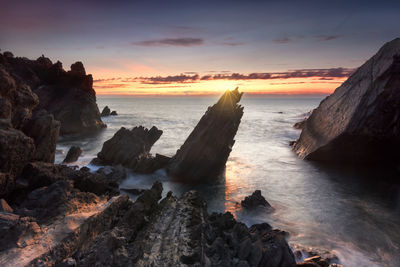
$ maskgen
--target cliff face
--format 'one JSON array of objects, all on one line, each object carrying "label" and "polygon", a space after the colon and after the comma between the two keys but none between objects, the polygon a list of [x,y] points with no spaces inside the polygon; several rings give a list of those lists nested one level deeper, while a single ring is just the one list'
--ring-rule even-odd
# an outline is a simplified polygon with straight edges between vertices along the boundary
[{"label": "cliff face", "polygon": [[91,75],[87,75],[83,65],[80,61],[71,65],[71,71],[65,71],[59,61],[53,64],[49,59],[42,56],[36,60],[1,55],[0,62],[1,67],[16,84],[25,87],[29,87],[30,95],[23,95],[14,98],[19,100],[30,100],[29,104],[37,110],[44,109],[54,116],[55,119],[61,122],[60,134],[70,134],[77,133],[99,129],[106,126],[101,120],[99,111],[96,102],[95,92],[92,87],[93,80]]},{"label": "cliff face", "polygon": [[319,161],[351,163],[362,163],[383,161],[388,162],[396,160],[396,154],[400,147],[400,56],[400,37],[385,44],[375,55],[359,68],[331,95],[322,101],[318,108],[314,110],[304,125],[300,137],[294,146],[296,153],[302,158]]},{"label": "cliff face", "polygon": [[243,112],[243,108],[238,104],[243,94],[236,89],[232,91],[227,90],[221,97],[218,102],[208,109],[187,139],[171,160],[168,169],[169,174],[179,180],[187,182],[200,182],[210,180],[215,180],[218,175],[224,170],[226,163],[235,141],[234,138],[238,129]]}]

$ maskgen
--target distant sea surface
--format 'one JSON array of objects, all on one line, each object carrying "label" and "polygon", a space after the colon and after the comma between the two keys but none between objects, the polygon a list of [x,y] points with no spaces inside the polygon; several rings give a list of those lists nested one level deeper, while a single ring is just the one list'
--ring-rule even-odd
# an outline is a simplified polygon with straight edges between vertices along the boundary
[{"label": "distant sea surface", "polygon": [[[290,242],[333,250],[340,258],[345,266],[400,266],[400,187],[387,181],[392,173],[381,171],[361,170],[326,167],[310,162],[298,159],[288,143],[299,138],[300,131],[293,128],[293,124],[304,118],[309,111],[317,107],[322,97],[244,97],[241,102],[244,107],[244,114],[236,138],[236,142],[227,163],[225,183],[192,187],[172,182],[162,169],[151,175],[141,175],[130,173],[122,185],[137,188],[148,188],[156,180],[162,180],[165,194],[170,190],[179,195],[190,189],[198,189],[207,201],[209,211],[231,211],[236,218],[244,222],[249,226],[255,223],[268,222],[274,227],[290,232]],[[120,115],[103,118],[108,128],[93,136],[71,136],[60,138],[57,147],[56,162],[60,163],[71,145],[79,145],[83,150],[83,154],[75,165],[86,166],[101,149],[103,142],[109,139],[121,127],[130,128],[141,125],[148,127],[156,126],[164,132],[160,139],[153,147],[151,152],[172,156],[185,140],[209,106],[216,102],[217,97],[125,97],[99,96],[97,101],[100,111],[107,105]],[[252,213],[242,211],[238,203],[256,189],[260,189],[267,200],[276,210],[271,213],[264,212]]]}]

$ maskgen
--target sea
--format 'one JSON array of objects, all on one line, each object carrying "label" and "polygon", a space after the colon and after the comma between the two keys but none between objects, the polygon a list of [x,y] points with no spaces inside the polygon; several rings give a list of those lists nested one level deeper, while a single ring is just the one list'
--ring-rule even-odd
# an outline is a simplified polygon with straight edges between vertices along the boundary
[{"label": "sea", "polygon": [[[305,118],[309,112],[318,106],[323,96],[244,96],[240,102],[244,107],[244,112],[226,168],[224,181],[215,184],[191,185],[176,183],[171,180],[163,169],[149,175],[145,175],[129,172],[121,187],[149,188],[155,180],[162,181],[165,195],[169,190],[178,196],[186,191],[193,189],[198,190],[207,202],[208,212],[230,212],[239,220],[250,226],[256,223],[265,222],[290,234],[289,243],[330,250],[338,256],[344,266],[400,266],[400,186],[393,181],[398,173],[382,168],[375,169],[324,166],[317,163],[299,159],[288,144],[299,137],[301,131],[292,127],[295,123]],[[60,138],[57,145],[56,162],[61,163],[70,147],[77,144],[84,151],[78,162],[71,165],[87,166],[94,171],[99,167],[88,164],[101,149],[104,142],[112,137],[121,127],[130,128],[141,125],[149,128],[155,126],[164,132],[150,152],[172,156],[184,142],[208,107],[218,101],[218,96],[152,97],[116,96],[98,96],[97,101],[100,111],[107,105],[112,110],[116,110],[119,115],[102,118],[108,127],[95,135],[73,135]],[[261,190],[262,194],[274,209],[249,212],[242,209],[239,202],[256,189]]]}]

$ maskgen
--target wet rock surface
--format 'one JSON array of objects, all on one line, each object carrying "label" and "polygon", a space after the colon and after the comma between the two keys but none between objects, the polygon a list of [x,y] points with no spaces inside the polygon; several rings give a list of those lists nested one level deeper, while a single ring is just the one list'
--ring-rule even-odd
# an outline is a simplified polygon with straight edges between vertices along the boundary
[{"label": "wet rock surface", "polygon": [[397,154],[400,147],[400,107],[400,56],[400,37],[385,44],[375,55],[359,68],[331,95],[323,100],[318,107],[307,120],[300,136],[294,147],[297,154],[302,158],[319,161],[338,163],[394,163],[398,162]]},{"label": "wet rock surface", "polygon": [[82,154],[82,149],[80,147],[76,146],[71,146],[63,162],[66,163],[76,162],[81,154]]},{"label": "wet rock surface", "polygon": [[18,204],[15,214],[0,212],[0,234],[3,238],[0,244],[0,263],[34,266],[50,266],[66,264],[75,264],[79,266],[256,266],[296,266],[294,256],[286,241],[287,233],[273,229],[267,223],[255,225],[249,228],[245,225],[236,221],[230,213],[221,214],[217,213],[207,214],[205,203],[196,191],[190,191],[178,198],[169,193],[161,202],[162,184],[156,181],[151,189],[143,191],[136,201],[132,202],[127,196],[118,196],[110,199],[77,189],[71,180],[58,180],[48,186],[38,188],[30,192],[24,201]]},{"label": "wet rock surface", "polygon": [[239,126],[241,118],[243,114],[243,108],[238,104],[243,94],[236,89],[232,91],[227,90],[221,97],[218,102],[209,108],[181,147],[172,158],[168,167],[169,174],[179,180],[186,182],[198,182],[215,181],[218,176],[223,172],[226,163],[235,141],[234,138]]}]

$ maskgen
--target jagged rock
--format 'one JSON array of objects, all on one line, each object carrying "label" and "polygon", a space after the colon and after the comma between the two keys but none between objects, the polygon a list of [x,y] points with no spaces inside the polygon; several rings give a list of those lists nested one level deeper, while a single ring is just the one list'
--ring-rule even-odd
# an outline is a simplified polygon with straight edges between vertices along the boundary
[{"label": "jagged rock", "polygon": [[108,106],[105,106],[102,111],[101,113],[101,117],[104,117],[109,116],[111,111]]},{"label": "jagged rock", "polygon": [[41,162],[35,162],[27,164],[24,168],[19,178],[27,180],[29,189],[32,190],[42,187],[51,185],[51,184],[61,180],[66,181],[70,180],[73,181],[74,187],[84,192],[90,192],[99,195],[107,194],[112,195],[118,194],[118,185],[115,181],[111,181],[104,175],[100,173],[93,173],[83,170],[76,170],[64,165],[57,165]]},{"label": "jagged rock", "polygon": [[118,115],[116,111],[113,111],[109,114],[112,116],[117,116]]},{"label": "jagged rock", "polygon": [[187,139],[171,160],[167,170],[169,174],[179,180],[187,182],[194,182],[213,181],[223,172],[227,160],[234,144],[234,137],[238,129],[243,112],[243,107],[237,104],[244,93],[239,93],[238,88],[232,91],[227,90],[221,97],[218,102],[208,109]]},{"label": "jagged rock", "polygon": [[39,161],[50,162],[50,163],[54,162],[55,156],[56,144],[59,136],[60,126],[60,122],[55,120],[54,119],[53,115],[49,114],[46,111],[42,110],[35,113],[33,117],[26,122],[23,128],[24,133],[33,138],[35,143],[35,152],[34,157],[30,160]]},{"label": "jagged rock", "polygon": [[0,212],[7,212],[12,213],[13,211],[13,210],[4,199],[0,199]]},{"label": "jagged rock", "polygon": [[35,147],[33,139],[28,137],[22,132],[18,130],[12,128],[10,129],[0,129],[0,198],[7,196],[13,190],[14,186],[14,178],[20,171],[25,164],[31,160],[33,156],[35,151]]},{"label": "jagged rock", "polygon": [[375,55],[359,68],[331,95],[323,100],[317,108],[306,121],[299,139],[296,143],[294,148],[297,154],[302,158],[319,161],[342,163],[371,163],[375,162],[388,163],[395,163],[399,159],[397,155],[400,148],[400,54],[400,37],[385,44]]},{"label": "jagged rock", "polygon": [[241,201],[241,206],[247,209],[254,209],[258,207],[263,207],[272,208],[271,206],[265,199],[262,195],[260,190],[255,190],[252,194],[252,195],[245,197],[245,199]]},{"label": "jagged rock", "polygon": [[31,192],[17,210],[18,214],[5,215],[0,212],[0,249],[2,253],[0,263],[17,264],[33,266],[55,266],[69,262],[78,266],[245,266],[265,266],[269,267],[288,266],[296,266],[292,252],[285,240],[286,233],[273,229],[266,223],[252,226],[249,230],[244,224],[236,222],[230,213],[221,214],[215,213],[208,216],[205,203],[196,191],[189,191],[178,199],[169,193],[161,202],[162,184],[155,182],[150,190],[145,190],[134,203],[126,196],[113,197],[108,203],[92,194],[80,192],[72,187],[72,182],[59,180],[49,186],[40,188]]},{"label": "jagged rock", "polygon": [[36,106],[36,110],[44,109],[53,115],[55,119],[61,122],[60,134],[77,133],[99,129],[106,126],[101,120],[99,111],[96,102],[95,92],[92,87],[93,80],[91,75],[87,75],[82,63],[78,62],[71,65],[71,71],[67,72],[63,70],[61,62],[52,63],[49,59],[42,56],[36,60],[31,60],[23,58],[7,57],[0,53],[0,79],[1,97],[9,97],[12,107],[12,123],[15,128],[20,129],[26,120],[32,116],[32,111]]},{"label": "jagged rock", "polygon": [[76,162],[81,154],[82,154],[82,149],[80,147],[76,146],[71,146],[63,162],[66,163]]},{"label": "jagged rock", "polygon": [[149,130],[141,126],[129,130],[123,127],[115,133],[113,137],[105,142],[104,143],[102,149],[97,156],[98,159],[93,161],[96,163],[114,165],[120,164],[135,171],[150,170],[152,165],[158,167],[159,163],[163,161],[163,158],[152,159],[149,152],[154,143],[159,139],[163,132],[154,126]]}]

